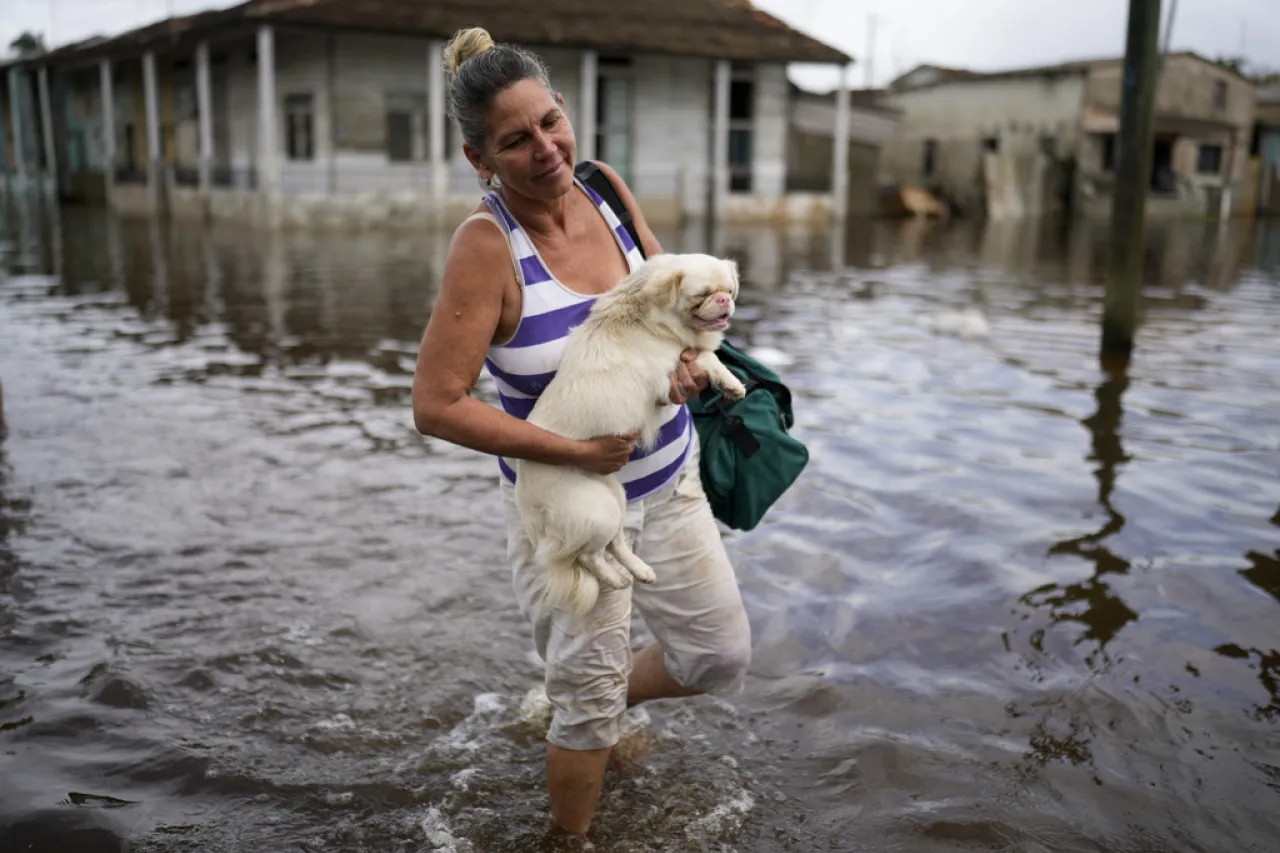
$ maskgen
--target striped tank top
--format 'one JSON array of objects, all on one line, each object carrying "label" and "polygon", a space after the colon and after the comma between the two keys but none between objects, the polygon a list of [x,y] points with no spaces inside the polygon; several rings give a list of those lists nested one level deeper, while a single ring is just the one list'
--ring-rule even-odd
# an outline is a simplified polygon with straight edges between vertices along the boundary
[{"label": "striped tank top", "polygon": [[[496,383],[501,407],[509,414],[522,419],[528,418],[539,395],[554,377],[570,331],[585,319],[598,296],[576,293],[555,279],[530,239],[495,191],[484,199],[508,239],[522,292],[522,311],[516,331],[508,342],[489,347],[484,364]],[[615,475],[630,501],[637,501],[661,489],[675,478],[686,460],[693,437],[692,418],[686,405],[668,405],[655,447],[646,453],[637,448],[623,467]],[[591,199],[610,227],[633,272],[644,263],[644,258],[608,204],[590,188],[575,178],[575,184]],[[511,463],[499,456],[498,463],[501,474],[511,484],[517,479]]]}]

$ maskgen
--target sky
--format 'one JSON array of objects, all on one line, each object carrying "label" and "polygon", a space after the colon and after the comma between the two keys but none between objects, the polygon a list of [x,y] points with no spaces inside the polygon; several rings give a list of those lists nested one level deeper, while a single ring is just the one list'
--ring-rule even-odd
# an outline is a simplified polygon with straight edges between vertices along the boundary
[{"label": "sky", "polygon": [[[855,57],[849,80],[852,86],[880,85],[919,63],[932,63],[986,71],[1123,53],[1128,0],[753,0],[756,6]],[[113,34],[172,15],[234,4],[217,0],[0,0],[0,53],[24,29],[45,32],[47,43],[54,46],[99,33]],[[1244,55],[1254,62],[1280,68],[1280,0],[1164,0],[1165,15],[1176,8],[1170,48],[1194,50],[1212,58],[1221,55]],[[838,72],[830,67],[796,65],[790,77],[805,88],[828,89],[836,83]],[[874,39],[868,45],[874,15]]]}]

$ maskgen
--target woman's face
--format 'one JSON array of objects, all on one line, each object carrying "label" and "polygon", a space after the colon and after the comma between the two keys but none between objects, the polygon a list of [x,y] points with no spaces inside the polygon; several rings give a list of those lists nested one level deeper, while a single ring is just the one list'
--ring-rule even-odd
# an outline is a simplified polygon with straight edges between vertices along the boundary
[{"label": "woman's face", "polygon": [[572,189],[576,147],[574,133],[563,108],[563,102],[536,79],[525,79],[500,92],[490,107],[488,117],[489,132],[482,152],[474,152],[468,148],[466,154],[483,178],[497,176],[505,188],[530,198],[552,200]]}]

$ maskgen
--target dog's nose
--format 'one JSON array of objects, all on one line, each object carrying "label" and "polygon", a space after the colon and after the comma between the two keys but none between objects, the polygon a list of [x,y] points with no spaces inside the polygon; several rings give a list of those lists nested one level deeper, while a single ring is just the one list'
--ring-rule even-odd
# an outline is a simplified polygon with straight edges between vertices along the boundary
[{"label": "dog's nose", "polygon": [[722,293],[717,293],[714,298],[715,302],[720,306],[724,308],[730,307],[732,303],[732,299],[728,294]]}]

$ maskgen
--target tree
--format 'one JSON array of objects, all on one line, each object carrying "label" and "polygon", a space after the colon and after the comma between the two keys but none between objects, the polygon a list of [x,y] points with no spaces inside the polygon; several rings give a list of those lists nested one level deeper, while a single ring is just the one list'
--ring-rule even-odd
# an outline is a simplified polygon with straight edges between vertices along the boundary
[{"label": "tree", "polygon": [[29,31],[24,31],[10,43],[9,47],[23,57],[41,54],[45,52],[46,48],[42,34]]},{"label": "tree", "polygon": [[1219,56],[1214,59],[1214,63],[1232,71],[1259,85],[1280,81],[1280,70],[1254,63],[1244,57],[1226,56]]}]

